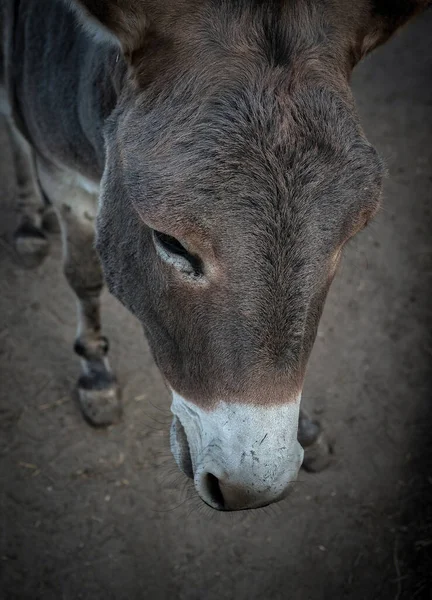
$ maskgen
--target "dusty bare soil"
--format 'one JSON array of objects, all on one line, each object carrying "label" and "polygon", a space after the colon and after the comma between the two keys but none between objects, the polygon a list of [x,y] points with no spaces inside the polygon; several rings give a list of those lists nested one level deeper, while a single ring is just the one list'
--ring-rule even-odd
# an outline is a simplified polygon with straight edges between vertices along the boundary
[{"label": "dusty bare soil", "polygon": [[354,86],[366,132],[387,160],[389,171],[384,207],[375,222],[351,243],[329,297],[308,373],[304,401],[335,439],[335,458],[331,468],[319,475],[302,474],[293,496],[277,506],[245,514],[218,514],[203,506],[175,467],[168,448],[169,398],[136,321],[108,293],[104,298],[106,332],[112,343],[112,361],[123,387],[125,415],[122,424],[104,431],[91,429],[81,418],[72,394],[79,367],[72,351],[75,327],[74,300],[62,276],[60,240],[53,235],[51,255],[39,269],[30,272],[19,269],[9,241],[15,224],[13,167],[4,127],[0,128],[0,285],[0,600],[126,600],[157,599],[206,600],[292,600],[377,599],[412,600],[432,597],[432,478],[431,417],[432,225],[432,13],[428,13],[368,60],[356,71]]}]

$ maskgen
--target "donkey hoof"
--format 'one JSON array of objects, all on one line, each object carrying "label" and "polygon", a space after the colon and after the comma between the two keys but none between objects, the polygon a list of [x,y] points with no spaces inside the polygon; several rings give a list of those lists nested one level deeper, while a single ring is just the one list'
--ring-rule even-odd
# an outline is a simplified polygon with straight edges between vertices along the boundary
[{"label": "donkey hoof", "polygon": [[298,436],[298,440],[303,448],[309,447],[315,443],[321,433],[321,428],[318,422],[310,420],[309,418],[301,416],[299,421]]},{"label": "donkey hoof", "polygon": [[56,211],[51,207],[47,207],[44,212],[42,219],[42,225],[45,231],[49,233],[56,234],[60,233],[60,226]]},{"label": "donkey hoof", "polygon": [[306,472],[316,473],[324,470],[331,464],[333,451],[331,445],[322,432],[319,435],[313,443],[304,449],[304,458],[302,467]]},{"label": "donkey hoof", "polygon": [[115,380],[113,379],[103,387],[101,385],[92,387],[92,380],[83,377],[79,380],[78,387],[78,396],[80,408],[85,419],[92,425],[96,427],[105,427],[119,422],[122,414],[122,409],[120,399],[120,390]]},{"label": "donkey hoof", "polygon": [[17,230],[14,235],[14,242],[16,251],[23,267],[28,268],[35,268],[41,264],[49,252],[49,242],[44,233],[36,227],[30,224],[22,224]]}]

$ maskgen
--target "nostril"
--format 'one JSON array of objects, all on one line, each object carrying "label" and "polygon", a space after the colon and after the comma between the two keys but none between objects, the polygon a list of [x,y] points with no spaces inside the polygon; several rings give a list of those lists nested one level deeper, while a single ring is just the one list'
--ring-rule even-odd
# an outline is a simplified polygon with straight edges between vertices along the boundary
[{"label": "nostril", "polygon": [[187,436],[183,426],[178,418],[174,417],[171,427],[170,438],[171,450],[179,467],[186,476],[193,479],[193,468],[191,454]]},{"label": "nostril", "polygon": [[220,487],[219,480],[216,476],[209,472],[204,475],[202,480],[203,488],[203,499],[211,505],[216,507],[220,510],[224,510],[225,504],[224,498]]}]

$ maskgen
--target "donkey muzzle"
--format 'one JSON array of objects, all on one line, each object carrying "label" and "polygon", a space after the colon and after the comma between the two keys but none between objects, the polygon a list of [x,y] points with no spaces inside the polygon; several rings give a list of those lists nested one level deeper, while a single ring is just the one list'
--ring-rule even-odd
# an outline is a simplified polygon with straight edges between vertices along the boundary
[{"label": "donkey muzzle", "polygon": [[241,510],[260,507],[279,501],[287,495],[297,477],[303,458],[303,450],[297,440],[300,399],[279,406],[261,406],[232,402],[220,402],[210,410],[202,408],[173,392],[172,411],[174,415],[171,431],[171,448],[179,468],[188,476],[194,479],[195,488],[203,501],[216,510]]}]

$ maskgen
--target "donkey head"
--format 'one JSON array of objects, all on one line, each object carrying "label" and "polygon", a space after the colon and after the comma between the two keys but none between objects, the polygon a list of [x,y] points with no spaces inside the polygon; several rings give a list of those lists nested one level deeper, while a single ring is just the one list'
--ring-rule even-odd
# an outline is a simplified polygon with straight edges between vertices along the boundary
[{"label": "donkey head", "polygon": [[110,290],[141,320],[155,359],[173,395],[172,450],[180,468],[191,477],[201,498],[213,508],[229,510],[263,506],[285,496],[301,467],[303,452],[297,440],[300,398],[306,366],[325,299],[345,243],[371,219],[379,204],[383,171],[381,161],[361,131],[348,85],[349,74],[360,57],[385,39],[424,3],[372,1],[323,3],[298,0],[294,2],[210,0],[140,1],[114,0],[102,3],[91,0],[79,3],[87,24],[116,42],[124,56],[124,76],[117,105],[106,126],[106,161],[98,219],[98,248]]}]

